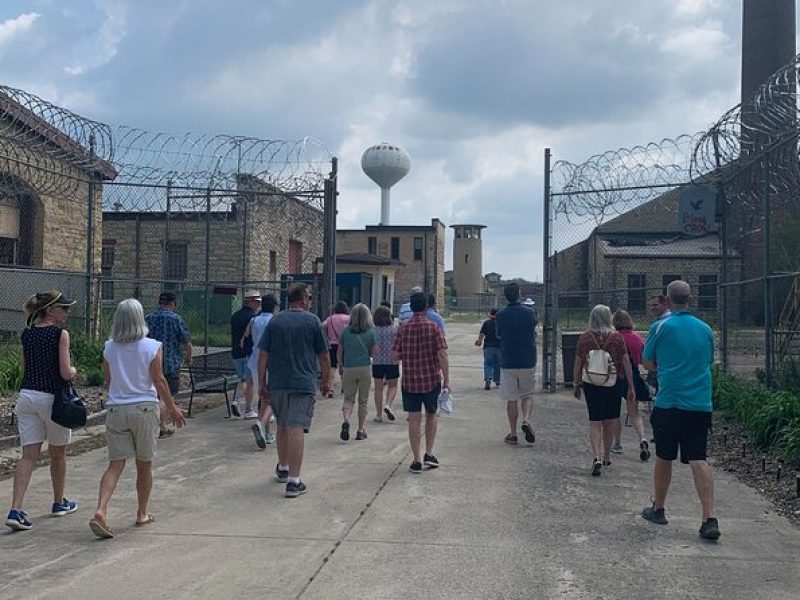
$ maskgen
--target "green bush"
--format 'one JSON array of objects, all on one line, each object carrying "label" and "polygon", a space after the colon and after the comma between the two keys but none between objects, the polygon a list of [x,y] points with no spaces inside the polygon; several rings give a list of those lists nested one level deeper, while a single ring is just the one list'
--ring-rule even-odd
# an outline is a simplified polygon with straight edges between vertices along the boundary
[{"label": "green bush", "polygon": [[21,356],[18,350],[10,348],[4,348],[2,358],[0,358],[0,394],[5,395],[11,394],[17,392],[20,388],[22,384],[22,363]]},{"label": "green bush", "polygon": [[797,393],[787,390],[771,392],[758,383],[722,373],[719,369],[714,369],[713,395],[715,407],[724,411],[743,426],[752,436],[754,443],[762,448],[772,450],[791,462],[800,465],[800,397]]},{"label": "green bush", "polygon": [[104,375],[102,369],[97,369],[88,372],[86,376],[86,384],[89,386],[99,386],[103,384],[104,380]]}]

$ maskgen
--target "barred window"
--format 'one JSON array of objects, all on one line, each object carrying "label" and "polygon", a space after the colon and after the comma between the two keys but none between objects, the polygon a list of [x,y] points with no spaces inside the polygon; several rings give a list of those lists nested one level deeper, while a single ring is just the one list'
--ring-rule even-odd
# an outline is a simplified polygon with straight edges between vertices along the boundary
[{"label": "barred window", "polygon": [[400,255],[400,237],[391,237],[391,258],[399,261]]},{"label": "barred window", "polygon": [[681,275],[670,274],[666,274],[662,276],[662,280],[663,294],[667,296],[667,288],[669,284],[673,281],[679,280],[681,279]]},{"label": "barred window", "polygon": [[414,237],[413,258],[415,260],[422,260],[423,256],[423,237]]},{"label": "barred window", "polygon": [[102,248],[101,257],[101,300],[114,300],[115,294],[113,276],[113,269],[115,261],[115,246],[111,244],[104,244]]},{"label": "barred window", "polygon": [[699,276],[698,295],[697,293],[698,303],[698,308],[706,310],[717,310],[717,300],[718,278],[717,274],[706,274]]},{"label": "barred window", "polygon": [[627,274],[627,308],[629,312],[645,312],[647,308],[647,301],[646,278],[646,274]]},{"label": "barred window", "polygon": [[188,244],[184,243],[180,243],[168,242],[166,249],[166,257],[164,269],[165,278],[171,280],[186,280],[188,272]]},{"label": "barred window", "polygon": [[4,264],[9,265],[16,264],[17,252],[17,239],[5,237],[0,237],[0,264]]},{"label": "barred window", "polygon": [[368,240],[368,245],[367,252],[370,254],[377,254],[377,238],[374,236],[369,236],[367,242]]}]

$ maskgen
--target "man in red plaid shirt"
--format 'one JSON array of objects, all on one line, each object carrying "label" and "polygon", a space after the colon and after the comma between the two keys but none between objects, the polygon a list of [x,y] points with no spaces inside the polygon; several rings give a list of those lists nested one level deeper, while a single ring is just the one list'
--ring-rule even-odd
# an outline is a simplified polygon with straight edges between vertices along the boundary
[{"label": "man in red plaid shirt", "polygon": [[[410,306],[414,314],[408,323],[401,325],[393,346],[392,353],[394,359],[402,362],[402,376],[401,385],[404,410],[409,413],[409,438],[414,460],[410,466],[411,473],[420,474],[424,465],[432,469],[439,467],[439,462],[432,453],[437,430],[437,421],[438,397],[442,387],[449,389],[449,366],[446,341],[438,326],[426,316],[427,298],[422,292],[411,294]],[[421,411],[424,404],[426,414],[425,429],[425,455],[420,457],[421,443],[420,439],[421,419]]]}]

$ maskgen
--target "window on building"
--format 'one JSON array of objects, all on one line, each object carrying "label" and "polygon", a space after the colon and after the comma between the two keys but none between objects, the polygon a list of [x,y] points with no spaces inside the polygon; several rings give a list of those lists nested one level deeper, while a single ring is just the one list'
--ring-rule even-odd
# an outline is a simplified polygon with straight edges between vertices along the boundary
[{"label": "window on building", "polygon": [[114,300],[115,294],[113,276],[113,269],[115,261],[115,244],[104,242],[101,253],[101,300]]},{"label": "window on building", "polygon": [[377,254],[377,237],[373,236],[369,236],[367,242],[368,240],[368,245],[367,252],[370,254]]},{"label": "window on building", "polygon": [[274,280],[277,279],[277,252],[273,250],[269,250],[269,274],[270,278]]},{"label": "window on building", "polygon": [[188,243],[182,243],[168,242],[166,248],[166,252],[164,272],[165,279],[172,280],[186,280],[188,272]]},{"label": "window on building", "polygon": [[673,281],[681,279],[681,275],[668,274],[662,276],[662,282],[663,294],[666,295],[667,293],[667,288],[669,284]]},{"label": "window on building", "polygon": [[647,301],[646,278],[646,274],[627,274],[627,307],[629,312],[645,312],[647,308]]},{"label": "window on building", "polygon": [[391,240],[391,255],[390,255],[392,259],[399,260],[400,256],[400,237],[392,237]]},{"label": "window on building", "polygon": [[413,249],[413,260],[422,260],[423,256],[423,237],[414,237],[413,244],[414,244]]},{"label": "window on building", "polygon": [[16,264],[17,256],[17,239],[5,237],[0,237],[0,264],[11,265]]},{"label": "window on building", "polygon": [[717,294],[718,288],[718,278],[717,274],[699,275],[699,282],[697,298],[698,300],[698,308],[705,310],[716,310],[718,306],[718,298]]}]

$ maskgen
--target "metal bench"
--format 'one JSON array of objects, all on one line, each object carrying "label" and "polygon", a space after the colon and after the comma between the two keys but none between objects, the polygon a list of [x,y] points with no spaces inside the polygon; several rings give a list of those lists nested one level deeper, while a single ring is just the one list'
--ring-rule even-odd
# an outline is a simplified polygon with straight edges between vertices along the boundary
[{"label": "metal bench", "polygon": [[234,369],[230,351],[225,350],[206,354],[193,357],[191,366],[187,368],[190,378],[190,396],[188,410],[188,417],[192,417],[192,408],[194,396],[207,393],[224,393],[227,413],[225,419],[232,416],[230,399],[228,392],[231,390],[235,391],[239,381]]}]

